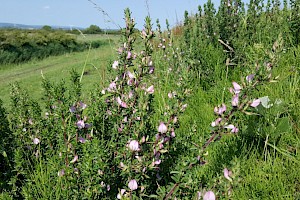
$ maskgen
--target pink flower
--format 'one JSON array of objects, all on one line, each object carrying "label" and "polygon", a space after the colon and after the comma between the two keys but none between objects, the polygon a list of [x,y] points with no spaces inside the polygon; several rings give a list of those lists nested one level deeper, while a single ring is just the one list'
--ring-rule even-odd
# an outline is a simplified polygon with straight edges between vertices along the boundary
[{"label": "pink flower", "polygon": [[119,105],[124,108],[127,108],[127,104],[125,102],[121,101],[120,97],[117,97],[116,100]]},{"label": "pink flower", "polygon": [[115,82],[111,82],[109,86],[109,89],[112,90],[116,89],[116,83]]},{"label": "pink flower", "polygon": [[136,140],[131,140],[129,143],[129,149],[132,151],[139,151],[140,150],[138,141]]},{"label": "pink flower", "polygon": [[130,79],[136,78],[135,77],[135,75],[129,71],[127,71],[127,74]]},{"label": "pink flower", "polygon": [[127,191],[125,189],[121,189],[120,193],[118,193],[117,198],[118,199],[122,199],[123,194]]},{"label": "pink flower", "polygon": [[71,106],[69,110],[71,113],[74,113],[76,110],[75,106]]},{"label": "pink flower", "polygon": [[215,194],[211,191],[209,191],[205,193],[203,197],[203,200],[215,200],[216,199]]},{"label": "pink flower", "polygon": [[227,109],[226,105],[223,103],[222,106],[216,107],[214,108],[214,112],[218,115],[222,115]]},{"label": "pink flower", "polygon": [[232,179],[230,177],[232,173],[233,172],[229,171],[226,167],[223,171],[224,172],[224,176],[227,180],[232,181]]},{"label": "pink flower", "polygon": [[132,190],[132,191],[137,189],[138,187],[137,181],[134,179],[132,180],[130,180],[128,184],[129,189]]},{"label": "pink flower", "polygon": [[114,61],[113,65],[112,63],[112,68],[115,69],[117,69],[119,62],[118,61]]},{"label": "pink flower", "polygon": [[34,144],[36,145],[40,143],[40,140],[38,138],[34,138],[33,141]]},{"label": "pink flower", "polygon": [[228,125],[223,127],[227,129],[230,129],[232,133],[237,133],[239,129],[232,124]]},{"label": "pink flower", "polygon": [[156,160],[153,164],[155,165],[159,165],[161,162],[160,158],[159,160]]},{"label": "pink flower", "polygon": [[153,73],[155,68],[152,66],[150,67],[149,68],[149,74],[152,74]]},{"label": "pink flower", "polygon": [[87,106],[85,103],[81,102],[79,104],[82,109],[85,109]]},{"label": "pink flower", "polygon": [[239,94],[242,88],[241,87],[238,83],[234,82],[232,82],[234,89],[235,90],[233,90],[235,94]]},{"label": "pink flower", "polygon": [[124,102],[122,102],[121,105],[121,107],[126,108],[127,108],[127,104]]},{"label": "pink flower", "polygon": [[70,163],[74,163],[78,161],[78,155],[73,156],[75,157],[70,161]]},{"label": "pink flower", "polygon": [[162,133],[166,133],[167,131],[168,130],[166,125],[162,122],[161,122],[158,128],[158,132]]},{"label": "pink flower", "polygon": [[222,118],[219,118],[217,119],[213,122],[211,124],[212,127],[218,126],[222,120]]},{"label": "pink flower", "polygon": [[174,138],[176,137],[176,135],[174,131],[171,132],[171,137]]},{"label": "pink flower", "polygon": [[144,39],[146,36],[147,36],[146,31],[143,29],[141,33]]},{"label": "pink flower", "polygon": [[182,106],[181,110],[184,111],[186,110],[184,109],[186,109],[188,105],[186,104],[182,105]]},{"label": "pink flower", "polygon": [[260,102],[260,99],[254,99],[250,105],[250,106],[255,108],[256,107],[260,104],[261,100]]},{"label": "pink flower", "polygon": [[85,124],[83,120],[79,120],[76,124],[79,129],[81,129],[85,127]]},{"label": "pink flower", "polygon": [[131,90],[128,95],[129,100],[130,99],[133,98],[134,92]]},{"label": "pink flower", "polygon": [[128,50],[126,59],[130,59],[132,55],[133,54],[129,51]]},{"label": "pink flower", "polygon": [[79,138],[79,142],[81,143],[85,143],[86,141],[84,138],[80,137]]},{"label": "pink flower", "polygon": [[250,83],[250,81],[251,83],[254,78],[254,74],[251,74],[246,77],[246,81]]},{"label": "pink flower", "polygon": [[65,172],[65,170],[63,169],[58,172],[58,176],[60,176],[60,177],[64,176]]},{"label": "pink flower", "polygon": [[146,91],[150,94],[153,94],[154,92],[154,86],[152,84],[149,88],[148,87]]},{"label": "pink flower", "polygon": [[235,94],[232,99],[232,106],[234,107],[238,106],[239,101],[239,97],[238,94]]}]

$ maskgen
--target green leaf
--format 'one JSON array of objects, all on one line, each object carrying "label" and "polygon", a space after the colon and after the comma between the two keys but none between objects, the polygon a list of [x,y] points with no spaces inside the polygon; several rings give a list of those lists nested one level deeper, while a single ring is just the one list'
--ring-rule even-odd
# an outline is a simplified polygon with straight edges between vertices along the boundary
[{"label": "green leaf", "polygon": [[283,117],[285,118],[281,118],[278,120],[278,124],[276,128],[278,132],[283,133],[288,132],[290,128],[289,119],[288,117]]}]

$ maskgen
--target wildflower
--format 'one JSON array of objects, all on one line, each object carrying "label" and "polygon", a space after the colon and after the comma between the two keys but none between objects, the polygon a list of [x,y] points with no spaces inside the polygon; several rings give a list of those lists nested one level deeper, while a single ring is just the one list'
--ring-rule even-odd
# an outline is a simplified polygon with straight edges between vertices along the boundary
[{"label": "wildflower", "polygon": [[149,88],[148,87],[146,91],[150,94],[153,94],[154,92],[154,86],[152,84]]},{"label": "wildflower", "polygon": [[128,50],[126,59],[130,59],[132,55],[133,54],[129,51]]},{"label": "wildflower", "polygon": [[176,136],[174,131],[172,131],[171,134],[171,138],[175,138]]},{"label": "wildflower", "polygon": [[155,73],[154,72],[155,67],[154,69],[154,67],[150,67],[149,70],[149,74]]},{"label": "wildflower", "polygon": [[85,143],[86,141],[84,138],[80,137],[79,138],[79,142],[81,143]]},{"label": "wildflower", "polygon": [[112,90],[116,89],[116,83],[115,82],[111,82],[109,86],[109,89]]},{"label": "wildflower", "polygon": [[235,94],[239,94],[242,88],[241,87],[238,83],[234,82],[232,82],[234,88],[233,91]]},{"label": "wildflower", "polygon": [[174,97],[173,96],[173,95],[170,91],[168,94],[169,99],[170,98]]},{"label": "wildflower", "polygon": [[226,167],[223,171],[224,172],[224,176],[227,180],[232,181],[232,179],[230,177],[232,173],[233,172],[229,171]]},{"label": "wildflower", "polygon": [[251,104],[250,105],[250,106],[255,108],[256,107],[260,104],[261,100],[260,102],[260,99],[256,99],[254,100],[253,100]]},{"label": "wildflower", "polygon": [[70,161],[70,163],[74,163],[78,161],[78,155],[73,156],[75,157]]},{"label": "wildflower", "polygon": [[184,111],[186,110],[184,109],[186,109],[188,105],[186,104],[182,105],[182,106],[181,110]]},{"label": "wildflower", "polygon": [[238,132],[238,128],[236,127],[232,124],[228,125],[223,127],[227,129],[230,129],[232,133],[237,133]]},{"label": "wildflower", "polygon": [[129,142],[129,149],[132,151],[139,151],[140,150],[138,141],[137,140],[133,140]]},{"label": "wildflower", "polygon": [[197,200],[200,200],[202,196],[202,194],[199,190],[197,193]]},{"label": "wildflower", "polygon": [[65,170],[63,169],[59,171],[58,172],[58,176],[60,177],[64,176],[65,172]]},{"label": "wildflower", "polygon": [[82,109],[84,109],[88,106],[82,102],[79,103],[79,104]]},{"label": "wildflower", "polygon": [[143,38],[146,38],[147,34],[145,30],[143,29],[141,33]]},{"label": "wildflower", "polygon": [[134,92],[131,90],[128,95],[129,100],[130,99],[134,97],[133,96]]},{"label": "wildflower", "polygon": [[127,74],[130,79],[136,78],[135,77],[135,75],[129,71],[127,71]]},{"label": "wildflower", "polygon": [[33,122],[31,118],[28,120],[28,123],[31,125],[33,125]]},{"label": "wildflower", "polygon": [[159,160],[154,161],[153,165],[154,164],[155,165],[159,165],[161,162],[160,158]]},{"label": "wildflower", "polygon": [[203,200],[215,200],[216,199],[215,194],[211,191],[209,191],[205,193],[203,197]]},{"label": "wildflower", "polygon": [[117,198],[118,199],[122,199],[123,194],[127,191],[125,189],[121,189],[120,193],[118,193]]},{"label": "wildflower", "polygon": [[162,133],[166,133],[167,131],[168,130],[166,125],[162,122],[161,122],[158,128],[158,132]]},{"label": "wildflower", "polygon": [[79,129],[81,129],[85,127],[85,124],[83,120],[79,120],[76,124]]},{"label": "wildflower", "polygon": [[123,47],[119,47],[117,51],[118,51],[119,54],[123,54],[122,53],[124,49]]},{"label": "wildflower", "polygon": [[217,115],[221,115],[225,112],[227,108],[225,104],[223,103],[221,107],[216,107],[215,106],[214,111]]},{"label": "wildflower", "polygon": [[254,74],[251,74],[246,77],[246,81],[250,83],[250,81],[251,83],[254,78]]},{"label": "wildflower", "polygon": [[232,106],[234,107],[238,106],[239,98],[238,94],[235,94],[232,99]]},{"label": "wildflower", "polygon": [[125,102],[121,101],[120,97],[117,97],[116,100],[119,105],[124,108],[127,108],[127,104]]},{"label": "wildflower", "polygon": [[118,61],[114,61],[113,65],[112,63],[112,68],[115,69],[117,69],[119,62]]},{"label": "wildflower", "polygon": [[122,102],[121,105],[121,107],[126,108],[127,108],[127,104],[124,102]]},{"label": "wildflower", "polygon": [[218,126],[222,120],[222,118],[219,118],[217,119],[213,122],[211,124],[212,127]]},{"label": "wildflower", "polygon": [[73,113],[76,111],[76,107],[75,106],[71,106],[69,110],[72,114]]},{"label": "wildflower", "polygon": [[38,138],[34,138],[33,141],[34,144],[36,145],[40,143],[40,140]]},{"label": "wildflower", "polygon": [[133,179],[129,181],[128,186],[130,190],[136,190],[138,187],[137,181],[134,179]]}]

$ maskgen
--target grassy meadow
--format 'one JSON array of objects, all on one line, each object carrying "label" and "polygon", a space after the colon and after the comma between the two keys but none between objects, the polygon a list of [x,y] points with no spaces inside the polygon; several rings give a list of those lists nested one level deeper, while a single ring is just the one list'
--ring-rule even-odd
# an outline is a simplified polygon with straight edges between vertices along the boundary
[{"label": "grassy meadow", "polygon": [[[217,12],[210,0],[202,7],[198,6],[198,13],[190,15],[186,10],[183,23],[172,29],[167,23],[167,30],[161,30],[159,20],[155,23],[147,16],[143,30],[137,31],[129,10],[125,10],[126,25],[121,36],[111,35],[96,35],[78,36],[81,41],[103,41],[103,46],[81,52],[74,52],[19,64],[0,65],[0,87],[3,104],[0,108],[1,167],[3,171],[0,177],[0,199],[193,199],[197,200],[234,199],[300,199],[300,45],[297,25],[299,19],[293,17],[300,5],[293,1],[280,7],[280,2],[269,2],[266,6],[260,1],[252,1],[246,12],[242,1],[232,0],[230,4],[222,0]],[[21,88],[9,85],[17,81]]]},{"label": "grassy meadow", "polygon": [[107,65],[112,61],[115,56],[117,41],[118,43],[119,36],[109,35],[85,35],[87,36],[78,35],[78,40],[87,42],[96,41],[105,41],[104,45],[99,48],[93,49],[89,51],[68,53],[60,56],[52,56],[42,60],[35,60],[20,64],[0,65],[0,88],[2,92],[1,98],[4,102],[4,106],[9,104],[11,84],[18,81],[31,95],[35,99],[40,99],[42,96],[42,87],[41,83],[43,76],[48,78],[52,81],[60,81],[63,79],[68,80],[70,76],[70,71],[73,69],[81,73],[83,71],[85,72],[82,79],[84,90],[87,91],[95,84],[103,84],[105,79]]}]

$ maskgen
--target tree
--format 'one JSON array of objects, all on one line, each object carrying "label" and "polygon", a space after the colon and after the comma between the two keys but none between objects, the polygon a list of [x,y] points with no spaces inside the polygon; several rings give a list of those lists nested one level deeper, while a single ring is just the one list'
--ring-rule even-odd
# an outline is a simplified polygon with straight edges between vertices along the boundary
[{"label": "tree", "polygon": [[52,29],[52,27],[48,25],[46,25],[42,27],[42,30],[49,31],[53,30]]},{"label": "tree", "polygon": [[86,29],[85,29],[84,33],[89,34],[97,34],[102,33],[102,31],[99,26],[95,25],[91,25]]}]

